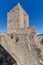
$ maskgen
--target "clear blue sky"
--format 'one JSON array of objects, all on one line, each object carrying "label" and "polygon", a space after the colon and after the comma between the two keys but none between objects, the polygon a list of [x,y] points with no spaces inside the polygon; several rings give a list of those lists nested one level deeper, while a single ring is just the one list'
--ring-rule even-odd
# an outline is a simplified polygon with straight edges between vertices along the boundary
[{"label": "clear blue sky", "polygon": [[28,14],[30,18],[30,26],[31,26],[35,25],[36,27],[37,34],[39,34],[43,33],[43,0],[0,0],[0,32],[6,32],[7,26],[7,12],[9,12],[19,1],[20,3],[25,10]]}]

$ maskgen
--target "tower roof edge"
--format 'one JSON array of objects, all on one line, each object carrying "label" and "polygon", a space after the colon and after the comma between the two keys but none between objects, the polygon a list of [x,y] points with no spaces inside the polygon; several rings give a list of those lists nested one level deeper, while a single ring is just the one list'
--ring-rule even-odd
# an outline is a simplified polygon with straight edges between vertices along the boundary
[{"label": "tower roof edge", "polygon": [[19,1],[17,5],[20,6],[20,5]]}]

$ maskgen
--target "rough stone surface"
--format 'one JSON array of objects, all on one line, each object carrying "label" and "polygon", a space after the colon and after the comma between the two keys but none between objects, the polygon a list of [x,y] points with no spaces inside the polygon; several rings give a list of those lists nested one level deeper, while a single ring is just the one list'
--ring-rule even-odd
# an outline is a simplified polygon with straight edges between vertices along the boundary
[{"label": "rough stone surface", "polygon": [[[30,27],[28,21],[29,23],[29,16],[28,15],[24,10],[20,4],[19,4],[14,7],[16,8],[13,8],[9,13],[8,11],[7,18],[7,32],[5,33],[0,33],[0,43],[10,54],[13,58],[14,59],[16,60],[17,65],[43,65],[43,50],[42,52],[43,46],[41,46],[39,40],[38,41],[39,37],[38,39],[36,32],[36,28],[33,26],[34,27]],[[11,64],[14,65],[16,64]],[[5,65],[6,65],[6,64],[5,63]]]}]

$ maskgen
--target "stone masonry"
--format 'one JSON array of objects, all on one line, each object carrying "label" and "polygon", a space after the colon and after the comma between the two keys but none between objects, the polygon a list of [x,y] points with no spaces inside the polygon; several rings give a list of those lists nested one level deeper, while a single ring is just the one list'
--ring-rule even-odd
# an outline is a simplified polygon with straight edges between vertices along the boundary
[{"label": "stone masonry", "polygon": [[32,27],[29,26],[29,18],[28,14],[27,14],[19,3],[12,9],[12,10],[7,13],[7,32],[5,33],[0,33],[0,45],[4,46],[2,47],[6,49],[16,62],[16,64],[11,64],[14,65],[43,65],[43,63],[41,57],[41,50],[39,46],[36,44],[38,43],[37,40],[38,40],[36,32],[36,28],[34,26]]}]

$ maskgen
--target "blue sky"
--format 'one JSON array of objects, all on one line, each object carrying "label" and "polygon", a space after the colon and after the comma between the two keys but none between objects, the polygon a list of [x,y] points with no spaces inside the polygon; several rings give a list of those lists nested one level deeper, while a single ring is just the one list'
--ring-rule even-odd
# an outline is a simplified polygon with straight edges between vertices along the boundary
[{"label": "blue sky", "polygon": [[36,28],[37,34],[39,34],[43,33],[43,0],[0,0],[0,32],[6,32],[7,28],[7,12],[9,12],[14,6],[15,8],[15,6],[19,1],[20,3],[25,10],[28,14],[30,18],[30,23],[29,21],[30,25],[31,26],[35,26]]}]

